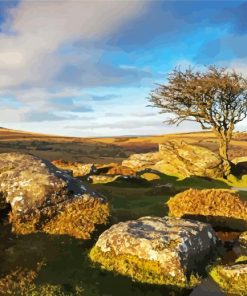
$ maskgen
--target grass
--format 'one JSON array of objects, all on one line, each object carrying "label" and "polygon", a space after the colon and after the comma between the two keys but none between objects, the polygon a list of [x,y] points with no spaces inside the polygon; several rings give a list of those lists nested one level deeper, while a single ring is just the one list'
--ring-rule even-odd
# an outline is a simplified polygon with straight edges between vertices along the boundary
[{"label": "grass", "polygon": [[[5,227],[0,227],[0,257],[1,261],[0,274],[8,274],[18,266],[26,267],[30,271],[34,269],[33,265],[40,260],[46,259],[46,263],[41,269],[35,284],[34,290],[41,295],[52,295],[52,289],[58,294],[66,288],[66,295],[70,295],[72,290],[75,296],[76,287],[82,287],[84,292],[79,295],[91,296],[95,295],[144,296],[179,295],[171,290],[151,285],[141,285],[133,282],[128,278],[105,271],[94,268],[88,260],[88,247],[79,240],[52,235],[42,234],[34,234],[14,237]],[[33,154],[49,160],[61,159],[67,161],[75,161],[87,163],[101,163],[120,162],[131,154],[157,151],[158,144],[168,140],[181,138],[189,143],[199,145],[217,152],[217,141],[211,133],[193,133],[144,137],[129,137],[86,139],[41,135],[0,129],[0,152],[8,152],[15,151]],[[214,180],[207,178],[193,177],[181,179],[159,173],[160,179],[150,181],[120,180],[105,184],[88,184],[91,188],[107,197],[112,207],[113,218],[112,223],[134,219],[149,215],[161,217],[167,215],[168,211],[165,204],[170,197],[189,188],[203,189],[208,188],[228,188],[239,185],[240,180],[234,180],[227,183],[222,180]],[[234,137],[230,150],[230,158],[246,155],[247,139],[247,134],[239,134]],[[241,191],[239,196],[247,201],[247,192]],[[188,295],[187,292],[182,291],[180,295]],[[91,239],[90,246],[95,242]]]},{"label": "grass", "polygon": [[[201,189],[220,188],[225,189],[230,188],[230,186],[221,180],[215,180],[207,178],[195,177],[186,178],[181,180],[173,176],[168,176],[163,174],[159,174],[160,178],[159,180],[148,181],[142,180],[141,181],[133,179],[119,180],[110,183],[102,184],[87,184],[93,189],[101,193],[107,197],[112,207],[113,215],[118,221],[125,221],[131,219],[136,219],[142,216],[151,215],[162,217],[168,214],[168,209],[165,204],[171,196],[190,188]],[[243,200],[247,200],[247,192],[240,192],[240,196]]]}]

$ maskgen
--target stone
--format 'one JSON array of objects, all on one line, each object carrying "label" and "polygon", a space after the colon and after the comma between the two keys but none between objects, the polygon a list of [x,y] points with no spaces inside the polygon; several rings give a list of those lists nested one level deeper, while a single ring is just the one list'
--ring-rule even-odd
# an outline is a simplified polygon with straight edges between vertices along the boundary
[{"label": "stone", "polygon": [[167,204],[169,208],[169,215],[180,218],[188,218],[210,223],[214,226],[226,228],[241,231],[247,230],[247,202],[241,199],[237,191],[226,189],[206,189],[204,190],[190,189],[173,196],[175,197],[170,198]]},{"label": "stone", "polygon": [[160,180],[160,178],[159,174],[150,172],[146,172],[144,173],[139,175],[140,177],[148,181]]},{"label": "stone", "polygon": [[106,174],[110,169],[119,165],[118,163],[109,163],[105,164],[95,164],[96,169],[97,169],[96,173],[99,174]]},{"label": "stone", "polygon": [[107,174],[111,175],[115,175],[132,176],[136,176],[136,171],[128,167],[121,165],[116,165],[112,167],[107,171]]},{"label": "stone", "polygon": [[122,165],[130,168],[137,171],[140,170],[142,170],[146,168],[150,168],[156,164],[158,162],[162,160],[162,157],[159,152],[154,152],[156,153],[152,153],[134,154],[132,155],[127,159],[123,161],[122,160]]},{"label": "stone", "polygon": [[165,174],[179,176],[179,177],[202,176],[206,177],[219,178],[223,177],[223,170],[221,157],[209,150],[203,147],[188,144],[182,141],[168,141],[165,143],[159,145],[159,152],[162,156],[162,160],[156,164],[153,168]]},{"label": "stone", "polygon": [[227,295],[238,295],[242,296],[247,295],[247,261],[245,260],[240,259],[232,265],[219,265],[212,268],[210,272],[210,275],[213,279],[219,286]]},{"label": "stone", "polygon": [[55,160],[51,162],[53,164],[60,169],[65,170],[72,171],[74,177],[82,177],[87,176],[96,172],[97,170],[94,164],[85,164],[77,162],[67,162],[60,160]]},{"label": "stone", "polygon": [[9,219],[12,224],[12,230],[17,233],[24,234],[40,231],[52,234],[65,234],[84,239],[89,238],[91,233],[94,231],[97,224],[105,224],[109,216],[109,205],[105,198],[87,188],[82,181],[74,178],[64,171],[60,170],[48,161],[39,158],[32,155],[19,153],[2,153],[0,156],[0,191],[2,195],[1,201],[11,206],[10,218]]},{"label": "stone", "polygon": [[122,162],[122,166],[126,166],[138,171],[147,168],[155,170],[167,175],[171,175],[183,178],[193,176],[198,176],[214,178],[221,178],[224,176],[222,160],[219,155],[203,147],[188,144],[182,141],[176,140],[172,140],[159,145],[159,152],[140,154],[134,154]]},{"label": "stone", "polygon": [[206,278],[195,288],[189,296],[225,296],[225,293],[223,293],[217,284],[210,278]]},{"label": "stone", "polygon": [[242,247],[247,248],[247,231],[243,232],[239,237],[239,243]]},{"label": "stone", "polygon": [[114,182],[115,181],[120,177],[122,176],[116,175],[109,175],[103,174],[105,175],[92,175],[88,177],[88,179],[91,183],[96,184],[102,183],[102,184]]},{"label": "stone", "polygon": [[145,283],[163,285],[168,285],[185,288],[191,287],[199,283],[199,278],[196,274],[199,266],[204,266],[207,257],[210,256],[217,243],[217,239],[214,231],[211,226],[204,223],[189,220],[166,217],[162,218],[156,217],[144,217],[137,220],[117,223],[101,234],[95,245],[91,250],[89,255],[92,261],[100,264],[105,269],[119,273],[130,277],[134,280]]}]

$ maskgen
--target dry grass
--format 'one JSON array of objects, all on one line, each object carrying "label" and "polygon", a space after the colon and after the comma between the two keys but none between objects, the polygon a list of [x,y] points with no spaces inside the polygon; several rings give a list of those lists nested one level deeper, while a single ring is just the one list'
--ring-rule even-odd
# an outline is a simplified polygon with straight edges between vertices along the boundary
[{"label": "dry grass", "polygon": [[[214,152],[218,151],[218,143],[213,133],[209,132],[203,132],[183,133],[141,137],[120,137],[90,138],[66,137],[33,133],[4,129],[0,129],[0,152],[7,152],[14,151],[29,152],[36,155],[50,160],[61,159],[69,161],[77,161],[87,163],[101,163],[120,162],[131,154],[158,151],[158,145],[170,140],[181,139],[188,143],[208,148]],[[247,133],[235,133],[230,146],[229,154],[231,159],[243,156],[247,156]]]}]

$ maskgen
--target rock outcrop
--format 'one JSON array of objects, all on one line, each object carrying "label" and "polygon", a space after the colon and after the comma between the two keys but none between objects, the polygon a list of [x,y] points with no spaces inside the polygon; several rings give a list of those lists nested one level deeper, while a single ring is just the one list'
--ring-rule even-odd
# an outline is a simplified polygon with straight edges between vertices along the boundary
[{"label": "rock outcrop", "polygon": [[137,171],[142,170],[147,168],[151,168],[158,162],[162,160],[162,157],[159,152],[155,152],[156,153],[133,154],[127,159],[122,162],[122,165],[130,168]]},{"label": "rock outcrop", "polygon": [[105,199],[96,193],[87,189],[82,182],[72,177],[64,171],[61,171],[51,163],[47,161],[31,155],[18,153],[2,153],[0,156],[0,189],[2,202],[11,205],[10,221],[14,232],[24,234],[38,231],[42,231],[52,234],[67,234],[79,238],[89,238],[91,233],[95,228],[95,224],[99,224],[106,223],[109,215],[109,204]]},{"label": "rock outcrop", "polygon": [[154,166],[153,169],[156,169],[165,174],[185,177],[194,176],[203,176],[207,177],[218,178],[223,177],[223,172],[222,161],[220,157],[216,154],[209,150],[205,148],[193,145],[188,144],[182,141],[170,141],[159,145],[159,152],[162,156],[163,159]]},{"label": "rock outcrop", "polygon": [[144,217],[137,220],[118,223],[101,234],[96,244],[90,252],[90,257],[93,261],[102,265],[106,270],[118,272],[140,282],[153,284],[166,285],[170,285],[180,287],[190,287],[196,285],[199,279],[195,275],[199,266],[202,267],[205,259],[216,245],[217,241],[214,231],[210,225],[195,221],[165,217],[166,218],[150,217]]},{"label": "rock outcrop", "polygon": [[97,170],[94,164],[86,164],[75,162],[67,162],[60,160],[56,160],[52,161],[52,165],[53,164],[60,169],[65,170],[72,171],[74,177],[82,177],[87,176],[91,174],[94,174]]},{"label": "rock outcrop", "polygon": [[189,189],[172,197],[167,203],[169,208],[169,215],[176,217],[184,217],[198,220],[213,224],[211,225],[242,231],[247,230],[247,202],[242,200],[241,199],[237,191],[226,189],[209,189],[203,190]]},{"label": "rock outcrop", "polygon": [[128,167],[120,165],[116,165],[112,167],[107,171],[107,174],[114,175],[132,176],[136,176],[136,171]]},{"label": "rock outcrop", "polygon": [[180,177],[198,176],[202,176],[216,178],[220,178],[224,176],[223,170],[222,161],[220,157],[216,154],[209,150],[205,148],[193,145],[187,144],[183,141],[173,140],[159,145],[159,152],[142,154],[135,154],[131,155],[128,159],[123,161],[122,165],[129,167],[135,170],[141,170],[148,168],[155,170],[168,175],[172,175]]},{"label": "rock outcrop", "polygon": [[243,296],[247,295],[247,258],[244,259],[246,260],[237,260],[236,264],[230,265],[223,265],[215,266],[210,272],[210,274],[213,279],[219,286],[227,295],[236,295]]}]

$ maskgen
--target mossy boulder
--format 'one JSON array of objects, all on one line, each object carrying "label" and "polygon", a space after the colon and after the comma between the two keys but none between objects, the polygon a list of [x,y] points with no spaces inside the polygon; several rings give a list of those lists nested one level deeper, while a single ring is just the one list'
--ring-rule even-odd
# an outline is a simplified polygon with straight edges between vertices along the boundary
[{"label": "mossy boulder", "polygon": [[210,223],[214,226],[218,226],[241,231],[247,230],[247,202],[242,200],[241,199],[237,191],[226,189],[210,189],[202,190],[190,189],[171,197],[167,203],[169,210],[169,215],[177,218],[185,217],[198,220],[205,222]]},{"label": "mossy boulder", "polygon": [[247,294],[247,261],[242,259],[230,266],[231,265],[221,265],[213,267],[210,272],[210,275],[213,279],[219,286],[227,295],[246,296]]},{"label": "mossy boulder", "polygon": [[165,174],[185,177],[194,176],[203,176],[208,177],[217,178],[223,177],[223,172],[222,161],[220,157],[215,153],[206,148],[194,145],[187,144],[186,142],[177,140],[178,141],[168,141],[165,143],[159,145],[159,152],[162,157],[162,161],[156,164],[153,168],[158,170]]},{"label": "mossy boulder", "polygon": [[105,198],[94,192],[89,190],[81,181],[74,178],[65,172],[60,170],[48,161],[39,158],[28,154],[14,153],[2,153],[0,156],[0,190],[2,203],[11,205],[11,211],[9,215],[9,219],[12,224],[12,230],[17,233],[24,234],[40,231],[52,234],[67,234],[78,238],[87,239],[94,230],[96,224],[103,224],[107,222],[109,215],[109,205]]},{"label": "mossy boulder", "polygon": [[101,234],[96,244],[91,250],[89,255],[93,262],[99,263],[104,268],[110,271],[115,271],[123,275],[131,277],[134,280],[144,283],[175,286],[181,288],[190,288],[199,283],[198,268],[205,266],[205,258],[209,256],[216,245],[217,241],[214,231],[211,226],[204,223],[193,221],[166,217],[162,218],[156,217],[144,217],[137,220],[118,223]]},{"label": "mossy boulder", "polygon": [[135,154],[132,155],[127,159],[122,162],[122,165],[129,167],[135,170],[141,170],[147,168],[153,169],[165,174],[182,177],[198,176],[216,178],[222,178],[224,174],[222,161],[219,155],[203,147],[188,144],[183,141],[175,140],[171,140],[159,145],[159,151],[153,153]]}]

